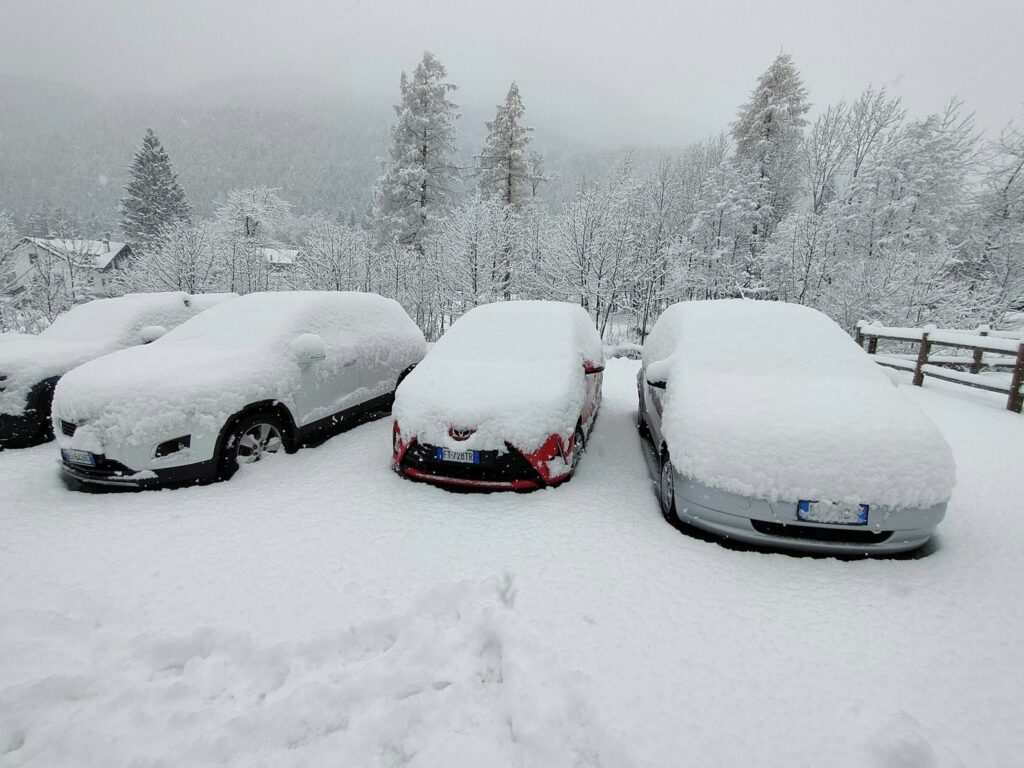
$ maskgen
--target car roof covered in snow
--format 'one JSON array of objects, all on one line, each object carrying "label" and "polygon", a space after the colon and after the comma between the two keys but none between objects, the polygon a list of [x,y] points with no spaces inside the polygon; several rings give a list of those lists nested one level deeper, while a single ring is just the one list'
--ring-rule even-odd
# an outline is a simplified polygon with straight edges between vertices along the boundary
[{"label": "car roof covered in snow", "polygon": [[328,291],[280,291],[248,294],[204,312],[165,336],[161,343],[193,343],[204,346],[221,346],[231,348],[242,346],[271,346],[283,341],[291,342],[297,334],[326,331],[337,333],[348,332],[371,336],[378,332],[391,332],[395,327],[408,328],[411,321],[397,301],[369,293]]},{"label": "car roof covered in snow", "polygon": [[807,499],[879,504],[894,507],[927,507],[948,500],[956,473],[949,447],[933,423],[898,390],[891,380],[835,322],[812,308],[780,302],[723,300],[680,303],[667,308],[657,322],[643,350],[648,380],[667,379],[661,423],[675,467],[683,474],[726,491],[776,501]]},{"label": "car roof covered in snow", "polygon": [[603,347],[588,313],[580,305],[563,302],[545,301],[510,301],[486,304],[474,307],[459,318],[436,344],[432,356],[447,356],[460,357],[466,353],[485,358],[500,358],[521,357],[528,360],[565,355],[596,362],[603,360]]},{"label": "car roof covered in snow", "polygon": [[20,413],[24,406],[27,393],[32,386],[45,379],[62,375],[76,366],[111,352],[146,342],[143,328],[157,326],[172,329],[207,308],[231,298],[235,294],[212,294],[196,297],[181,291],[140,294],[130,294],[120,297],[95,300],[73,307],[56,318],[52,325],[37,336],[20,336],[0,345],[0,372],[9,377],[9,384],[0,396],[0,413]]}]

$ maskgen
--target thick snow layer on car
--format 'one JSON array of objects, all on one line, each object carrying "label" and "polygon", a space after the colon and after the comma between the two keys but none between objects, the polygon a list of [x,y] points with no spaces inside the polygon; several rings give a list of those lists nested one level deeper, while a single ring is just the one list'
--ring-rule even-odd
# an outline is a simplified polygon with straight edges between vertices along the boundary
[{"label": "thick snow layer on car", "polygon": [[[100,452],[103,445],[142,445],[193,431],[218,432],[229,417],[254,401],[280,400],[294,412],[294,399],[303,378],[298,355],[309,343],[309,334],[318,337],[329,366],[340,367],[349,362],[368,359],[393,369],[396,375],[423,357],[425,346],[422,334],[397,302],[372,294],[336,292],[272,292],[246,295],[211,308],[151,344],[118,352],[77,368],[60,381],[54,396],[53,417],[81,425],[72,439],[58,435],[61,446]],[[356,391],[350,397],[356,402],[385,393]],[[328,375],[329,367],[320,367],[315,374]]]},{"label": "thick snow layer on car", "polygon": [[230,483],[145,494],[79,494],[61,485],[50,446],[0,453],[0,764],[7,768],[109,766],[343,766],[409,768],[709,767],[947,768],[1015,766],[1024,752],[1024,672],[1017,640],[1024,622],[1023,420],[1004,409],[1004,397],[941,382],[900,388],[939,425],[955,453],[959,474],[949,513],[927,555],[919,559],[845,561],[730,549],[669,527],[661,517],[636,430],[636,362],[610,359],[605,375],[603,409],[575,478],[557,489],[525,495],[444,493],[400,479],[390,468],[391,423],[380,419],[333,438],[319,447],[244,467]]},{"label": "thick snow layer on car", "polygon": [[0,345],[0,374],[8,376],[4,392],[0,392],[0,413],[20,414],[24,408],[26,397],[31,387],[43,380],[63,374],[78,365],[116,350],[144,343],[147,337],[142,333],[143,329],[158,326],[171,329],[203,310],[223,301],[235,294],[212,294],[204,296],[192,296],[182,291],[144,294],[130,294],[115,298],[94,300],[75,307],[57,317],[53,324],[37,336],[20,335]]},{"label": "thick snow layer on car", "polygon": [[896,389],[887,375],[831,320],[811,308],[776,302],[726,300],[677,304],[667,309],[657,322],[643,351],[649,379],[667,377],[663,406],[663,428],[674,466],[683,474],[726,491],[774,501],[805,499],[874,504],[896,508],[929,506],[949,500],[956,472],[950,449],[933,423]]},{"label": "thick snow layer on car", "polygon": [[437,445],[449,444],[449,427],[477,430],[460,448],[477,450],[504,449],[506,442],[523,451],[536,450],[552,434],[571,436],[577,424],[586,393],[584,362],[602,363],[602,343],[587,312],[575,304],[538,301],[515,301],[478,306],[459,318],[430,351],[425,360],[407,377],[397,392],[394,414],[404,436]]}]

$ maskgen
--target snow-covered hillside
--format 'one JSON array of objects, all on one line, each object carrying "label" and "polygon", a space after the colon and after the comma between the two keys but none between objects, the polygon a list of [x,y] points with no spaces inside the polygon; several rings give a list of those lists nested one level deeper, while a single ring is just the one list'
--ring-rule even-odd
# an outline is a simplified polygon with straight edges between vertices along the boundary
[{"label": "snow-covered hillside", "polygon": [[604,405],[577,476],[562,488],[525,495],[458,495],[403,480],[390,471],[390,420],[367,424],[311,449],[246,468],[229,483],[183,490],[111,495],[71,494],[59,481],[55,446],[0,453],[0,751],[1,766],[219,765],[466,766],[1009,766],[1024,754],[1024,670],[1019,649],[1024,620],[1023,419],[987,404],[938,390],[903,388],[941,427],[957,461],[957,487],[931,553],[922,559],[849,562],[734,550],[678,532],[661,520],[634,425],[636,361],[611,360],[606,371]]}]

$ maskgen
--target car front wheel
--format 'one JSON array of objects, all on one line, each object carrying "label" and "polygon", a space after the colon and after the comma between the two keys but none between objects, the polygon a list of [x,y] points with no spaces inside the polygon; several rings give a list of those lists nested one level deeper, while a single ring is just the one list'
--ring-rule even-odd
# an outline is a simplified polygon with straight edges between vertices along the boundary
[{"label": "car front wheel", "polygon": [[287,450],[286,429],[277,415],[267,413],[257,413],[242,418],[233,426],[224,442],[221,453],[221,476],[225,479],[230,478],[240,466],[258,462],[270,456]]},{"label": "car front wheel", "polygon": [[675,524],[677,519],[674,491],[675,471],[667,451],[662,454],[659,484],[659,499],[663,517],[669,522]]}]

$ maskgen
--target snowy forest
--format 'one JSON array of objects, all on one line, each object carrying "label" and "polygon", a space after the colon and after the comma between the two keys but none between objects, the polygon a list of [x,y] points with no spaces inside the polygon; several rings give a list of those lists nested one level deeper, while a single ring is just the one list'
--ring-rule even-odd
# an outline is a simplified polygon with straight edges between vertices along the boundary
[{"label": "snowy forest", "polygon": [[[937,114],[909,115],[896,94],[869,86],[857,98],[818,108],[811,120],[811,98],[791,57],[782,53],[755,82],[748,100],[720,134],[661,157],[625,153],[601,176],[572,179],[574,193],[556,203],[546,193],[557,180],[532,145],[527,96],[513,82],[486,127],[486,139],[469,164],[457,162],[457,90],[440,61],[428,52],[410,74],[402,73],[387,155],[365,212],[297,214],[273,183],[227,191],[210,217],[194,215],[159,135],[160,125],[147,133],[132,162],[119,211],[120,237],[133,245],[134,259],[116,275],[117,291],[247,292],[284,289],[371,291],[396,298],[432,339],[469,307],[498,300],[536,298],[578,302],[589,311],[607,342],[642,341],[663,307],[678,301],[740,296],[794,302],[819,308],[849,330],[862,318],[900,326],[933,323],[949,327],[998,324],[1024,305],[1024,124],[1009,125],[998,136],[982,137],[965,105],[954,98]],[[36,331],[62,310],[87,296],[71,269],[56,288],[52,275],[37,275],[26,290],[4,290],[0,307],[3,330]],[[0,212],[0,260],[28,232],[64,238],[96,238],[60,215],[16,225],[13,215]],[[286,249],[299,251],[294,260],[273,257]]]}]

